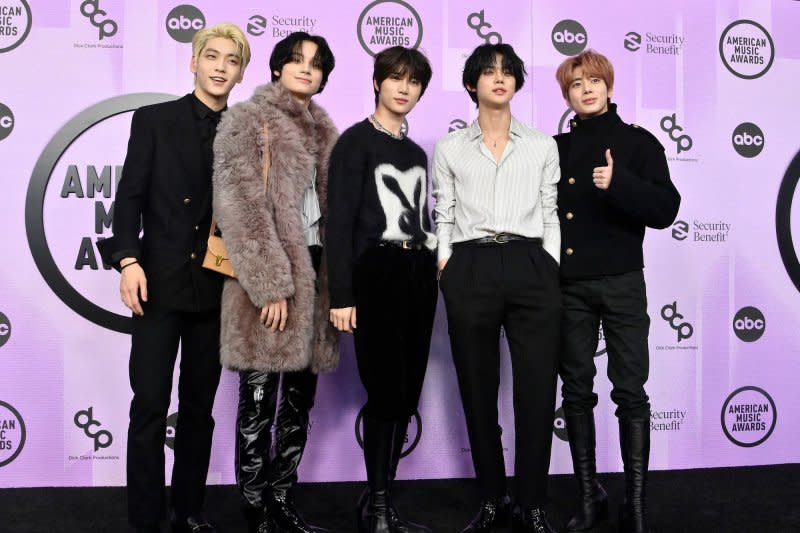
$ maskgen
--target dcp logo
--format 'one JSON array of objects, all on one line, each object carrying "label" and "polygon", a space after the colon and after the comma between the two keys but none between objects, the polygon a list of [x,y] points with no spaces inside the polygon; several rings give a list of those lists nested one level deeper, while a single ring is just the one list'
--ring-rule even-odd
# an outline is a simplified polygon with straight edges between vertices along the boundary
[{"label": "dcp logo", "polygon": [[686,221],[678,220],[672,225],[672,236],[675,240],[682,241],[688,237],[689,233],[689,225]]},{"label": "dcp logo", "polygon": [[94,441],[94,450],[96,453],[99,449],[109,447],[113,441],[113,436],[109,431],[102,429],[96,432],[93,428],[101,426],[101,422],[94,419],[93,414],[93,407],[89,407],[88,409],[77,412],[74,416],[73,422],[79,429],[83,429],[85,435]]},{"label": "dcp logo", "polygon": [[733,321],[733,331],[739,339],[745,342],[753,342],[761,338],[765,331],[766,323],[763,313],[758,309],[750,305],[739,310],[735,315]]},{"label": "dcp logo", "polygon": [[587,33],[585,29],[579,22],[570,19],[566,19],[557,23],[554,27],[551,34],[552,43],[556,50],[565,55],[575,55],[583,51],[587,45],[588,39]]},{"label": "dcp logo", "polygon": [[18,47],[27,37],[30,31],[32,24],[32,17],[31,10],[26,0],[0,0],[0,53],[8,52]]},{"label": "dcp logo", "polygon": [[6,402],[0,401],[0,468],[14,461],[20,454],[24,446],[26,438],[26,431],[24,421],[19,412],[12,406]]},{"label": "dcp logo", "polygon": [[491,29],[492,25],[484,20],[484,9],[479,12],[474,12],[467,16],[467,23],[470,28],[474,29],[479,37],[483,38],[487,44],[498,44],[502,43],[502,37],[497,31],[488,32],[483,28]]},{"label": "dcp logo", "polygon": [[14,116],[10,108],[0,102],[0,140],[2,140],[9,136],[13,130],[14,126]]},{"label": "dcp logo", "polygon": [[625,35],[624,44],[624,48],[630,51],[635,51],[639,50],[641,46],[642,38],[640,34],[636,32],[629,32]]},{"label": "dcp logo", "polygon": [[555,412],[553,425],[553,429],[554,433],[560,440],[564,441],[568,441],[568,436],[565,415],[564,409],[562,405]]},{"label": "dcp logo", "polygon": [[174,445],[176,434],[177,421],[178,417],[178,412],[174,412],[169,415],[166,421],[166,426],[165,445],[170,449],[174,450]]},{"label": "dcp logo", "polygon": [[763,26],[753,20],[737,20],[726,27],[721,34],[719,44],[719,51],[722,62],[729,71],[736,76],[743,79],[753,79],[763,76],[770,68],[774,60],[775,48],[771,35]]},{"label": "dcp logo", "polygon": [[267,19],[260,15],[254,15],[249,18],[247,26],[247,31],[250,35],[257,36],[261,36],[265,31],[267,27]]},{"label": "dcp logo", "polygon": [[91,24],[98,29],[98,37],[100,41],[106,37],[110,37],[116,34],[118,30],[117,22],[110,18],[106,17],[107,12],[99,7],[99,0],[84,0],[80,6],[80,12],[84,17],[88,18]]},{"label": "dcp logo", "polygon": [[758,156],[764,148],[765,139],[762,131],[755,123],[745,122],[737,126],[732,133],[732,141],[733,147],[738,154],[747,158],[752,158]]},{"label": "dcp logo", "polygon": [[10,338],[11,334],[11,324],[9,319],[4,313],[0,312],[0,347],[6,344]]},{"label": "dcp logo", "polygon": [[[403,442],[403,449],[401,453],[401,457],[405,457],[412,453],[420,441],[422,432],[422,425],[421,418],[417,410],[411,418]],[[355,426],[355,434],[359,447],[363,448],[363,413],[364,409],[363,406],[356,417]]]},{"label": "dcp logo", "polygon": [[182,43],[189,43],[197,31],[205,27],[206,21],[202,12],[195,6],[185,4],[178,6],[171,10],[166,19],[166,29],[169,35],[175,40]]},{"label": "dcp logo", "polygon": [[675,112],[674,114],[662,117],[660,124],[661,130],[669,134],[669,138],[676,143],[678,155],[682,152],[691,150],[693,143],[692,139],[688,134],[678,135],[674,132],[682,132],[683,128],[677,124],[676,116]]},{"label": "dcp logo", "polygon": [[677,311],[677,301],[664,305],[661,310],[661,316],[677,334],[677,342],[688,339],[693,335],[693,326],[688,322],[679,322],[684,319],[684,316]]},{"label": "dcp logo", "polygon": [[770,395],[763,389],[753,386],[744,386],[731,393],[723,404],[721,415],[721,423],[724,434],[732,443],[742,447],[755,447],[766,441],[775,429],[777,418],[776,404]]},{"label": "dcp logo", "polygon": [[464,120],[460,119],[455,119],[451,121],[449,125],[448,132],[452,132],[458,130],[463,129],[467,127],[467,123]]}]

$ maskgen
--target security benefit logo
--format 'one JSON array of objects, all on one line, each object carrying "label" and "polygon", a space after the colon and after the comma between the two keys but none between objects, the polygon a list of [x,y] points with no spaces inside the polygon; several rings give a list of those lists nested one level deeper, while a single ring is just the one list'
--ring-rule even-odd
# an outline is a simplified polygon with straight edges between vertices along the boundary
[{"label": "security benefit logo", "polygon": [[32,14],[30,6],[26,0],[0,0],[0,53],[10,52],[23,43],[29,34],[32,24]]},{"label": "security benefit logo", "polygon": [[673,224],[671,230],[672,238],[678,241],[683,241],[698,242],[706,244],[710,244],[723,243],[727,242],[732,227],[732,223],[721,220],[705,220],[695,219],[690,222],[683,220],[676,220]]},{"label": "security benefit logo", "polygon": [[557,51],[564,55],[570,56],[578,54],[586,48],[588,41],[588,35],[586,29],[579,22],[569,19],[565,19],[557,23],[553,28],[551,34],[551,40],[554,47]]},{"label": "security benefit logo", "polygon": [[401,0],[375,0],[365,7],[358,19],[356,28],[358,39],[363,49],[369,54],[373,56],[385,48],[398,45],[410,48],[418,48],[422,40],[423,28],[421,17],[411,4]]},{"label": "security benefit logo", "polygon": [[774,60],[775,48],[771,35],[761,24],[751,20],[738,20],[731,23],[722,31],[719,42],[719,51],[722,62],[729,72],[742,79],[754,79],[763,76],[770,68]]},{"label": "security benefit logo", "polygon": [[204,14],[196,7],[192,5],[184,4],[174,7],[168,14],[165,23],[167,33],[176,41],[182,43],[190,43],[195,33],[206,26],[206,20]]},{"label": "security benefit logo", "polygon": [[660,33],[646,32],[643,37],[640,33],[632,31],[625,34],[623,42],[623,47],[630,52],[635,52],[641,49],[643,45],[645,53],[653,55],[659,55],[676,56],[681,54],[685,41],[685,37],[679,34],[673,33]]},{"label": "security benefit logo", "polygon": [[[29,247],[38,269],[45,281],[59,298],[80,316],[103,327],[121,332],[130,332],[130,318],[119,300],[118,275],[102,263],[95,242],[110,235],[116,187],[122,177],[122,167],[130,125],[130,112],[141,106],[174,99],[173,95],[153,93],[137,93],[104,100],[80,112],[59,130],[45,147],[34,167],[27,193],[25,211],[26,230]],[[116,313],[125,310],[125,316]]]},{"label": "security benefit logo", "polygon": [[763,313],[757,308],[750,306],[746,306],[739,310],[734,316],[732,323],[734,333],[738,338],[744,342],[754,342],[760,339],[766,331],[766,320]]},{"label": "security benefit logo", "polygon": [[658,350],[698,350],[697,345],[692,345],[687,342],[694,334],[694,326],[684,315],[678,308],[677,300],[663,306],[660,311],[660,317],[668,326],[673,331],[674,344],[658,345],[654,346]]},{"label": "security benefit logo", "polygon": [[4,313],[0,312],[0,347],[4,346],[9,340],[11,336],[11,323],[7,316]]},{"label": "security benefit logo", "polygon": [[26,438],[26,430],[23,418],[19,412],[12,405],[0,400],[0,467],[3,467],[13,462],[19,456],[23,449]]},{"label": "security benefit logo", "polygon": [[[414,414],[410,419],[407,429],[406,434],[403,439],[403,443],[401,457],[405,457],[411,454],[420,442],[422,433],[422,422],[418,410]],[[355,436],[359,447],[363,449],[363,426],[364,410],[363,406],[356,417],[355,426]]]},{"label": "security benefit logo", "polygon": [[724,402],[721,413],[721,423],[724,434],[733,444],[743,447],[755,447],[766,441],[774,431],[777,421],[777,414],[776,405],[772,397],[763,389],[753,386],[746,386],[733,391]]},{"label": "security benefit logo", "polygon": [[655,410],[650,410],[650,428],[652,432],[673,432],[680,431],[683,425],[686,420],[687,410],[683,409]]}]

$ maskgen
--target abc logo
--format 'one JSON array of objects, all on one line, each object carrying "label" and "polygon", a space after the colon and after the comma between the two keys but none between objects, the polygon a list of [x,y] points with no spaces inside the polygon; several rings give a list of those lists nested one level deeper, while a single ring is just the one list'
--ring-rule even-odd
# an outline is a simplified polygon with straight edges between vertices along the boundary
[{"label": "abc logo", "polygon": [[14,125],[14,118],[13,114],[10,109],[4,104],[0,103],[0,140],[4,139],[10,135],[13,129]]},{"label": "abc logo", "polygon": [[166,426],[165,445],[169,448],[174,450],[174,441],[175,441],[178,413],[174,412],[168,416],[166,422]]},{"label": "abc logo", "polygon": [[739,125],[734,129],[732,136],[732,141],[733,147],[738,154],[744,157],[751,158],[755,157],[760,154],[764,146],[764,135],[761,129],[757,125],[747,122]]},{"label": "abc logo", "polygon": [[10,339],[11,333],[11,325],[9,320],[7,316],[0,312],[0,348]]},{"label": "abc logo", "polygon": [[197,8],[191,5],[180,5],[171,10],[166,19],[166,29],[168,33],[174,40],[184,43],[189,43],[197,31],[205,27],[206,23],[203,13]]},{"label": "abc logo", "polygon": [[551,36],[553,44],[557,51],[565,55],[575,55],[583,51],[587,44],[588,38],[585,28],[577,21],[567,19],[561,21],[554,26]]},{"label": "abc logo", "polygon": [[567,431],[565,415],[564,411],[563,406],[557,409],[554,416],[554,420],[553,425],[554,433],[560,440],[564,441],[568,441],[568,435]]},{"label": "abc logo", "polygon": [[733,321],[733,331],[740,340],[747,342],[753,342],[759,339],[764,333],[766,325],[765,318],[762,312],[758,309],[754,307],[749,306],[741,309],[735,314]]}]

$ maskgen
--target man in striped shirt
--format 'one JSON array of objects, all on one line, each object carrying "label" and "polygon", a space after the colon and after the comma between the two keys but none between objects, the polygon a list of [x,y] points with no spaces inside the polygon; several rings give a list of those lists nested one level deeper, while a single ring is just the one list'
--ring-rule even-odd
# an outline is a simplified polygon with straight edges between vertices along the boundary
[{"label": "man in striped shirt", "polygon": [[459,383],[476,474],[483,499],[478,513],[462,533],[487,532],[508,525],[509,503],[497,407],[501,327],[507,336],[512,365],[515,424],[515,451],[516,499],[512,519],[514,532],[553,532],[544,515],[555,403],[557,359],[561,305],[559,282],[560,231],[556,203],[556,188],[560,175],[557,147],[551,136],[516,121],[511,112],[510,101],[524,83],[525,66],[509,44],[486,45],[476,48],[466,62],[462,82],[470,97],[478,106],[478,119],[469,127],[453,132],[436,143],[433,174],[441,290],[445,299],[453,357]]}]

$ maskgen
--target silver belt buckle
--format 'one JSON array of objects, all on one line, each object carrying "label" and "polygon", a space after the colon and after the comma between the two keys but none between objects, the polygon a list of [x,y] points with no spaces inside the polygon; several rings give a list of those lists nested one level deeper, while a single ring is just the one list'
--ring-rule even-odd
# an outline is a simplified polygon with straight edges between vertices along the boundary
[{"label": "silver belt buckle", "polygon": [[412,242],[409,240],[405,240],[401,241],[401,248],[407,250],[413,249],[412,248]]},{"label": "silver belt buckle", "polygon": [[505,244],[509,242],[508,237],[506,234],[502,233],[498,233],[493,236],[493,241],[496,243],[501,244]]}]

